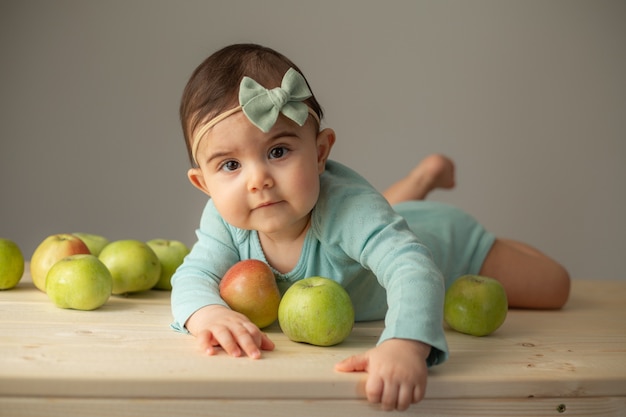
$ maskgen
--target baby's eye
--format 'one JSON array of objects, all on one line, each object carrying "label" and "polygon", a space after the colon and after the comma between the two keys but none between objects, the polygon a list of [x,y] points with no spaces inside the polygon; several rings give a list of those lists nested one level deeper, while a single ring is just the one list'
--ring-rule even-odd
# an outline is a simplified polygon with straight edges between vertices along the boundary
[{"label": "baby's eye", "polygon": [[229,172],[237,170],[240,166],[240,165],[237,161],[231,160],[224,162],[220,167],[221,170],[227,171]]},{"label": "baby's eye", "polygon": [[279,147],[272,148],[269,153],[269,157],[272,159],[276,159],[284,157],[288,152],[288,149],[282,146],[277,146]]}]

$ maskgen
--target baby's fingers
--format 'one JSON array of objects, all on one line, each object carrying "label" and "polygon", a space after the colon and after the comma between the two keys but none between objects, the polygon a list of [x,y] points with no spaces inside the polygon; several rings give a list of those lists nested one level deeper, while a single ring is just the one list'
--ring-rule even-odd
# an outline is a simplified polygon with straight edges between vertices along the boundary
[{"label": "baby's fingers", "polygon": [[197,334],[198,344],[201,350],[210,355],[217,353],[217,347],[220,346],[229,355],[235,357],[239,357],[244,354],[251,358],[256,359],[261,357],[261,350],[273,350],[275,346],[268,336],[259,330],[257,326],[247,320],[226,320],[224,324],[217,324],[201,331]]},{"label": "baby's fingers", "polygon": [[413,403],[417,402],[422,398],[416,393],[420,390],[409,385],[399,385],[393,381],[386,381],[380,378],[370,376],[367,381],[366,386],[366,393],[368,400],[373,403],[380,403],[383,410],[389,411],[394,410],[404,411]]},{"label": "baby's fingers", "polygon": [[241,345],[243,341],[239,340],[244,338],[244,332],[236,329],[232,330],[227,327],[219,327],[213,331],[213,336],[217,342],[228,355],[235,357],[240,357],[242,354]]},{"label": "baby's fingers", "polygon": [[368,401],[372,403],[380,403],[383,398],[384,389],[385,389],[384,381],[380,378],[371,375],[367,378],[366,387],[365,385],[366,394]]},{"label": "baby's fingers", "polygon": [[261,357],[261,353],[260,350],[266,350],[270,351],[274,349],[275,345],[266,334],[260,331],[257,326],[251,323],[247,323],[243,325],[245,331],[242,331],[238,336],[239,345],[250,358],[257,359]]},{"label": "baby's fingers", "polygon": [[401,411],[406,409],[412,404],[420,402],[423,398],[425,393],[423,387],[417,385],[413,387],[409,386],[402,386],[399,393],[397,409]]},{"label": "baby's fingers", "polygon": [[339,362],[335,366],[335,370],[342,372],[358,372],[367,371],[368,365],[369,364],[367,354],[360,354],[349,357]]},{"label": "baby's fingers", "polygon": [[[247,356],[253,359],[257,359],[261,357],[261,349],[266,350],[274,350],[274,344],[267,335],[260,331],[257,326],[249,322],[247,322],[232,329],[232,335],[237,344]],[[241,355],[241,349],[238,354]]]},{"label": "baby's fingers", "polygon": [[207,330],[204,330],[199,333],[196,338],[198,343],[199,348],[201,351],[210,355],[214,355],[216,353],[215,346],[220,345],[214,338],[211,332]]},{"label": "baby's fingers", "polygon": [[270,351],[274,350],[275,346],[274,342],[264,333],[262,333],[261,337],[260,348],[261,350],[265,350]]}]

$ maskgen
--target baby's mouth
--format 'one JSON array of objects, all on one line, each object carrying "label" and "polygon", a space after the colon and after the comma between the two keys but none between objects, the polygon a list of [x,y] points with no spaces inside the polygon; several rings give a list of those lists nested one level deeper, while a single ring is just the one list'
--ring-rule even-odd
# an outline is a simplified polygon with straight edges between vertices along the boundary
[{"label": "baby's mouth", "polygon": [[268,207],[275,205],[279,203],[279,201],[273,202],[275,201],[270,201],[259,204],[254,208],[256,209]]}]

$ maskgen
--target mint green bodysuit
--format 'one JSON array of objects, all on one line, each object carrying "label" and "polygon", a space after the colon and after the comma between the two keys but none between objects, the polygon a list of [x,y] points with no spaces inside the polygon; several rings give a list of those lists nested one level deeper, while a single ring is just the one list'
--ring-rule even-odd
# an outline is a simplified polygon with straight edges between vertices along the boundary
[{"label": "mint green bodysuit", "polygon": [[[380,193],[358,174],[337,162],[329,161],[321,178],[320,196],[312,212],[311,226],[307,233],[299,261],[293,270],[285,274],[274,272],[282,292],[293,282],[311,276],[323,276],[339,282],[350,294],[357,321],[385,320],[385,327],[378,343],[391,338],[402,338],[418,340],[432,346],[429,365],[443,362],[449,356],[443,329],[443,303],[445,287],[462,274],[477,274],[495,238],[470,216],[449,205],[423,201],[406,202],[392,208]],[[197,234],[198,240],[191,252],[172,278],[172,310],[174,318],[173,328],[186,333],[184,324],[195,311],[209,304],[227,305],[219,296],[219,280],[231,266],[240,260],[252,258],[266,261],[257,232],[239,229],[226,223],[209,200],[203,213]]]}]

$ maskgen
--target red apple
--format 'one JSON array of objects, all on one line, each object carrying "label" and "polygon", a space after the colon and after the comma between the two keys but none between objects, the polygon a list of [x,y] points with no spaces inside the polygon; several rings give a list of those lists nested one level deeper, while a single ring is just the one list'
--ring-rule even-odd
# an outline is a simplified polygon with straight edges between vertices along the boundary
[{"label": "red apple", "polygon": [[111,242],[105,237],[100,235],[88,233],[80,232],[71,233],[80,238],[86,244],[90,251],[92,255],[97,257],[105,246]]},{"label": "red apple", "polygon": [[221,296],[231,309],[247,316],[257,327],[262,328],[266,327],[273,323],[278,317],[278,308],[281,296],[273,273],[269,266],[263,261],[252,259],[248,259],[239,262],[232,266],[224,275],[219,286]]},{"label": "red apple", "polygon": [[79,254],[91,254],[85,243],[78,237],[71,234],[56,234],[50,236],[43,240],[35,250],[31,258],[30,265],[30,270],[33,283],[41,291],[46,292],[46,277],[49,270],[55,263],[68,256]]}]

